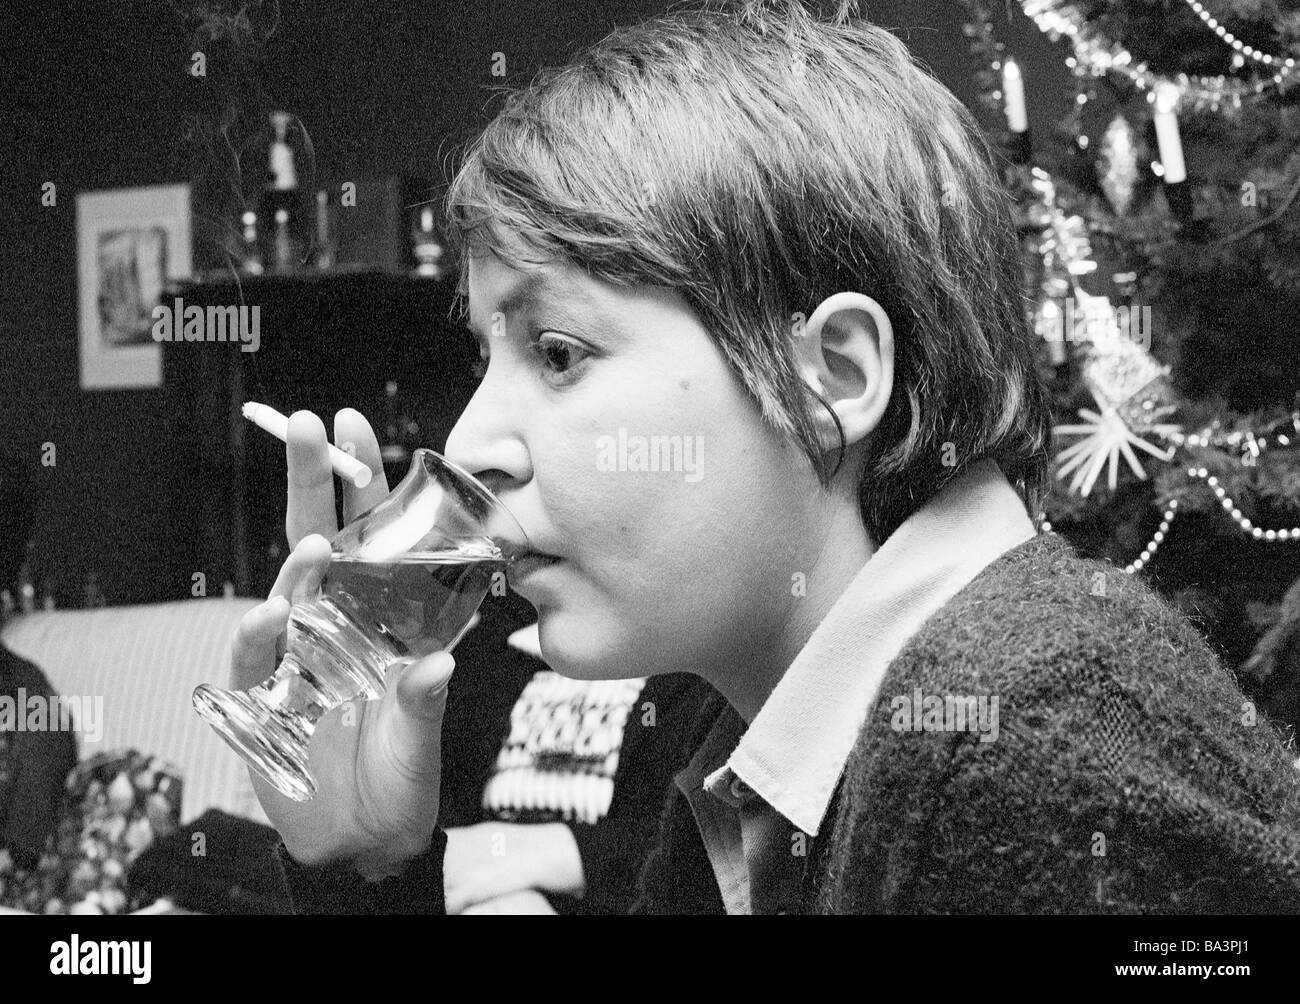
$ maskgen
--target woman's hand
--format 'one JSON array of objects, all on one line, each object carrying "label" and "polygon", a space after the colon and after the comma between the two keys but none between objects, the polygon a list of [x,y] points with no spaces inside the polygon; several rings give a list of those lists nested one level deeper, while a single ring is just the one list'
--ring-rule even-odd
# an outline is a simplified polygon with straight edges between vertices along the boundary
[{"label": "woman's hand", "polygon": [[[449,654],[440,651],[404,668],[390,668],[383,697],[336,708],[318,722],[310,744],[310,769],[319,786],[312,800],[298,803],[282,795],[251,769],[250,774],[260,803],[294,860],[309,866],[349,860],[367,879],[400,873],[403,864],[428,848],[438,816],[441,761],[441,723],[454,662]],[[286,529],[293,551],[282,569],[267,601],[242,618],[234,644],[232,686],[242,689],[257,685],[273,673],[284,647],[290,605],[315,598],[330,559],[329,537],[336,532],[333,480],[324,428],[317,416],[300,411],[290,417],[287,447],[289,498]],[[371,468],[375,477],[364,490],[345,484],[343,503],[345,523],[388,494],[377,441],[363,415],[346,409],[335,418],[335,444],[353,453]]]},{"label": "woman's hand", "polygon": [[519,824],[487,822],[467,827],[448,829],[444,869],[445,910],[449,914],[469,912],[472,907],[512,894],[532,889],[578,896],[584,891],[584,879],[580,854],[570,829],[563,824]]}]

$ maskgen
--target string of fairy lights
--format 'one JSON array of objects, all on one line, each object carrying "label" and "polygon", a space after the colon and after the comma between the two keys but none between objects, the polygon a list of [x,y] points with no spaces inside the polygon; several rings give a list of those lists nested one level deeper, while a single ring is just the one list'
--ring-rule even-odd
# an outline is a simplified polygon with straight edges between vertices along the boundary
[{"label": "string of fairy lights", "polygon": [[[1249,61],[1273,74],[1244,80],[1223,76],[1161,76],[1087,21],[1077,8],[1060,0],[1020,0],[1024,11],[1051,40],[1068,37],[1073,54],[1064,61],[1079,82],[1071,129],[1080,148],[1088,144],[1080,127],[1082,106],[1089,98],[1082,85],[1086,79],[1118,74],[1146,93],[1148,102],[1155,103],[1161,163],[1153,166],[1168,188],[1186,179],[1173,111],[1182,104],[1234,111],[1271,88],[1284,91],[1297,60],[1265,52],[1233,35],[1201,0],[1183,0],[1212,33],[1234,51],[1233,68],[1240,69]],[[983,0],[963,0],[970,14],[966,30],[971,49],[990,69],[982,75],[981,102],[990,110],[1001,106],[1013,139],[1020,138],[1022,159],[1028,161],[1027,118],[1021,72],[992,31],[992,14]],[[1074,279],[1095,269],[1082,217],[1068,215],[1058,203],[1058,191],[1050,175],[1035,165],[1029,172],[1044,236],[1038,248],[1049,268],[1044,271],[1078,292]],[[1296,410],[1262,429],[1223,431],[1212,425],[1189,434],[1172,425],[1152,426],[1149,431],[1167,443],[1167,460],[1174,464],[1179,451],[1208,448],[1237,454],[1243,466],[1254,467],[1267,449],[1300,447],[1300,410]],[[1243,535],[1260,542],[1300,542],[1300,527],[1268,528],[1257,526],[1241,509],[1217,476],[1195,462],[1181,468],[1189,479],[1204,482]],[[1178,500],[1169,499],[1156,530],[1138,555],[1123,568],[1128,575],[1141,571],[1154,557],[1179,513]],[[1132,451],[1098,433],[1093,450],[1110,450],[1112,488],[1118,450]],[[1099,401],[1103,419],[1127,432],[1106,402]],[[1106,458],[1099,453],[1090,457],[1093,478]],[[1038,518],[1043,532],[1051,532],[1044,512]],[[1147,399],[1142,407],[1152,410],[1156,402]]]},{"label": "string of fairy lights", "polygon": [[1244,65],[1244,59],[1250,59],[1267,66],[1281,63],[1282,67],[1273,79],[1277,83],[1295,67],[1295,59],[1288,57],[1279,59],[1268,53],[1262,52],[1237,38],[1223,26],[1199,0],[1183,0],[1219,38],[1223,42],[1237,51],[1238,55],[1234,57],[1234,67],[1239,68]]},{"label": "string of fairy lights", "polygon": [[1054,0],[1021,0],[1024,11],[1052,41],[1068,37],[1078,64],[1096,77],[1114,73],[1124,76],[1138,89],[1153,92],[1159,83],[1175,82],[1185,102],[1188,98],[1198,108],[1206,106],[1217,112],[1225,104],[1234,109],[1240,109],[1243,101],[1262,94],[1265,90],[1285,88],[1296,61],[1291,57],[1276,57],[1249,46],[1230,32],[1197,0],[1184,0],[1222,42],[1242,57],[1242,66],[1247,58],[1275,71],[1271,75],[1242,80],[1224,75],[1213,76],[1180,74],[1168,81],[1150,69],[1146,62],[1137,60],[1126,47],[1104,36],[1074,5]]}]

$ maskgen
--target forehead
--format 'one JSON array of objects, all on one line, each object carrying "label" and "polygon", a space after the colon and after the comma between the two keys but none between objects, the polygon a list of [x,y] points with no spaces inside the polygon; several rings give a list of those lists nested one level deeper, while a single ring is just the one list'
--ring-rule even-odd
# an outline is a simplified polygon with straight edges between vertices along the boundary
[{"label": "forehead", "polygon": [[591,299],[590,282],[584,283],[580,272],[567,263],[551,263],[514,268],[492,254],[474,255],[469,260],[464,288],[469,308],[470,327],[478,329],[488,326],[495,312],[505,314],[532,305]]}]

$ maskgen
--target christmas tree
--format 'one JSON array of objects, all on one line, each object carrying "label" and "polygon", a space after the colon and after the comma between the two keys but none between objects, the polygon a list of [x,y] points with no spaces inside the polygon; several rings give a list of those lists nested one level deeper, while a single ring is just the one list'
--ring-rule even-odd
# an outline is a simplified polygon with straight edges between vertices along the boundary
[{"label": "christmas tree", "polygon": [[964,0],[971,50],[977,58],[981,121],[1005,151],[1004,176],[1018,206],[1026,269],[1027,310],[1040,336],[1043,373],[1055,395],[1054,480],[1041,519],[1089,556],[1103,557],[1148,580],[1190,615],[1257,703],[1277,721],[1300,725],[1300,70],[1300,5],[1256,0],[1019,0],[1026,16],[1052,39],[1076,91],[1072,112],[1047,136],[1028,135],[1023,72],[999,35],[1004,13],[980,0]]}]

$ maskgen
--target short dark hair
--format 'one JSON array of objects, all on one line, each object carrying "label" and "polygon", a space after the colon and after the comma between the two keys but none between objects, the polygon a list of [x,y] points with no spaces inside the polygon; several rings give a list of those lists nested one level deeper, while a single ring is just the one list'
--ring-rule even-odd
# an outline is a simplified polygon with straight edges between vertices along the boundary
[{"label": "short dark hair", "polygon": [[[447,196],[451,243],[462,252],[462,291],[469,254],[487,251],[509,264],[564,259],[613,284],[672,286],[689,302],[772,427],[797,441],[825,485],[833,475],[792,350],[798,319],[831,293],[849,289],[873,296],[889,314],[895,332],[895,391],[868,448],[859,491],[864,524],[877,544],[969,464],[992,457],[1020,491],[1035,516],[1047,474],[1048,398],[1035,366],[1035,342],[1025,309],[1020,258],[1009,198],[993,167],[990,147],[970,111],[916,62],[897,37],[856,17],[855,3],[841,3],[835,16],[822,20],[796,0],[754,0],[678,12],[612,33],[562,67],[543,70],[531,85],[508,96],[500,113],[469,146]],[[522,241],[528,258],[510,250]]]}]

